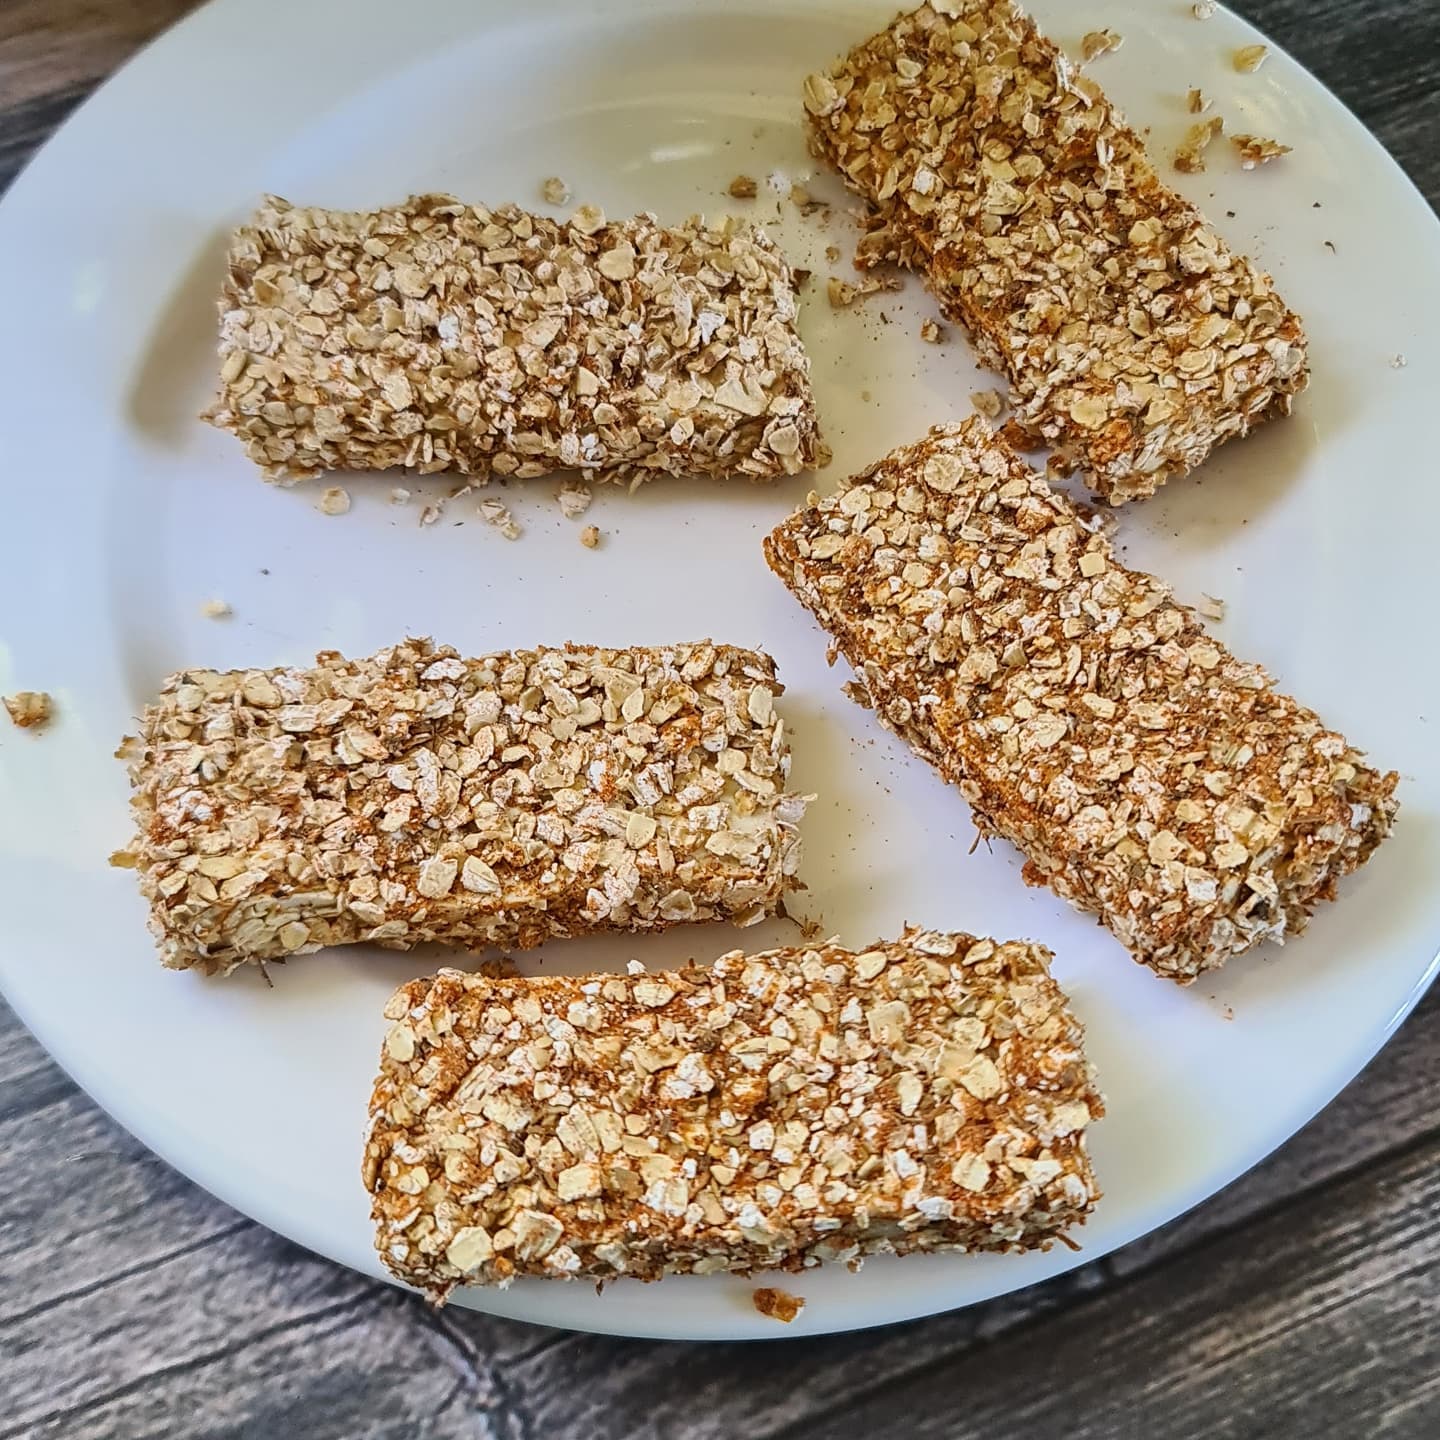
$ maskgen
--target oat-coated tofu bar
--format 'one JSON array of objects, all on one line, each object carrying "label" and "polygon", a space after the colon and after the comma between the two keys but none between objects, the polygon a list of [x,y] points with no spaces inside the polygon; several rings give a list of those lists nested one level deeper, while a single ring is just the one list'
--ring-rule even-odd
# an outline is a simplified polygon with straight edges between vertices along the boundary
[{"label": "oat-coated tofu bar", "polygon": [[452,649],[412,639],[359,661],[325,651],[312,669],[183,672],[173,677],[121,753],[129,760],[138,835],[120,862],[136,867],[165,964],[210,971],[356,941],[405,948],[424,942],[529,948],[549,939],[603,930],[654,931],[680,922],[727,919],[744,925],[774,910],[794,879],[805,798],[786,792],[790,752],[773,699],[782,691],[769,655],[706,642],[662,647],[533,649],[464,660]]},{"label": "oat-coated tofu bar", "polygon": [[970,799],[979,828],[1013,841],[1027,856],[1026,878],[1097,914],[1137,959],[1183,983],[1263,940],[1283,941],[1303,930],[1316,901],[1334,897],[1338,880],[1361,864],[1389,831],[1396,811],[1396,774],[1379,772],[1311,710],[1277,691],[1261,668],[1235,659],[1155,577],[1121,566],[1097,523],[1051,487],[976,418],[891,453],[827,500],[813,500],[766,539],[768,563],[819,620],[855,669],[882,722],[900,734]]},{"label": "oat-coated tofu bar", "polygon": [[380,1254],[395,1275],[440,1297],[459,1284],[505,1284],[517,1276],[655,1279],[667,1274],[787,1269],[887,1252],[1042,1249],[1087,1215],[1098,1195],[1083,1142],[1086,1125],[1103,1113],[1075,1021],[1038,945],[914,930],[857,954],[830,942],[748,956],[738,952],[672,973],[498,979],[450,970],[404,986],[391,1001],[364,1162]]},{"label": "oat-coated tofu bar", "polygon": [[1153,493],[1162,482],[1199,464],[1215,445],[1289,409],[1308,379],[1304,330],[1263,273],[1229,248],[1194,206],[1159,180],[1139,138],[1092,79],[1078,73],[1012,0],[939,0],[900,17],[804,86],[810,143],[873,207],[859,263],[895,261],[920,271],[947,315],[968,330],[984,362],[1009,376],[1017,426],[1082,471],[1096,494],[1114,503]]},{"label": "oat-coated tofu bar", "polygon": [[768,479],[814,464],[818,438],[807,361],[795,328],[796,302],[791,270],[763,231],[734,218],[662,226],[649,214],[610,222],[592,205],[562,223],[506,205],[490,209],[433,194],[370,214],[298,208],[272,196],[234,238],[220,304],[221,391],[206,418],[237,435],[270,479],[291,480],[331,469],[408,469],[526,477],[573,466],[598,479],[637,479],[664,473]]}]

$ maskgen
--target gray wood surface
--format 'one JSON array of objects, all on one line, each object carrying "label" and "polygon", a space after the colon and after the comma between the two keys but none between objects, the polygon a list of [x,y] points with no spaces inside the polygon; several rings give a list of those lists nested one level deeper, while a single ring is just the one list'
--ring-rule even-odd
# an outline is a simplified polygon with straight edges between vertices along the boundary
[{"label": "gray wood surface", "polygon": [[[688,1346],[564,1334],[425,1304],[308,1255],[204,1195],[117,1128],[68,1081],[0,1004],[0,1440],[121,1437],[558,1437],[723,1440],[733,1437],[1175,1437],[1432,1437],[1440,1433],[1440,997],[1433,994],[1345,1094],[1275,1156],[1203,1207],[1137,1244],[1044,1286],[965,1311],[865,1334],[771,1344]],[[1434,205],[1440,198],[1440,7],[1436,0],[1246,0],[1240,7],[1327,82],[1385,142]],[[77,102],[140,44],[190,6],[185,0],[0,0],[0,189]]]}]

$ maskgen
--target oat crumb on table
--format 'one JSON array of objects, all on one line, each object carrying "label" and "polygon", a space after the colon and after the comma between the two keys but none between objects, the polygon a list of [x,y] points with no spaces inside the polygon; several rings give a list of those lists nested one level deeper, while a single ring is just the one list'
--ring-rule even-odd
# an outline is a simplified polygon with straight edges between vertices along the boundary
[{"label": "oat crumb on table", "polygon": [[1213,102],[1204,95],[1200,88],[1191,88],[1187,93],[1187,110],[1193,114],[1201,114],[1208,110]]},{"label": "oat crumb on table", "polygon": [[801,1314],[806,1304],[805,1298],[776,1287],[761,1287],[754,1290],[752,1300],[755,1309],[763,1316],[788,1324],[792,1322]]},{"label": "oat crumb on table", "polygon": [[1191,11],[1195,19],[1203,21],[1208,20],[1213,17],[1217,8],[1216,0],[1198,0],[1192,5]]},{"label": "oat crumb on table", "polygon": [[1173,161],[1176,169],[1184,173],[1202,173],[1205,169],[1204,151],[1224,129],[1223,117],[1216,115],[1189,127],[1175,153]]},{"label": "oat crumb on table", "polygon": [[1123,43],[1123,36],[1108,29],[1088,32],[1082,39],[1082,53],[1086,62],[1118,49]]},{"label": "oat crumb on table", "polygon": [[1238,152],[1242,169],[1249,170],[1291,152],[1291,146],[1266,138],[1249,134],[1235,134],[1230,137],[1232,144]]},{"label": "oat crumb on table", "polygon": [[581,544],[588,549],[594,549],[598,547],[601,537],[601,533],[595,525],[590,525],[581,530],[579,537]]},{"label": "oat crumb on table", "polygon": [[53,716],[53,700],[48,692],[20,691],[14,694],[3,697],[3,704],[13,723],[20,728],[42,728],[49,723]]},{"label": "oat crumb on table", "polygon": [[552,205],[564,205],[571,199],[571,191],[568,185],[561,177],[551,176],[544,180],[541,187],[541,193],[545,202]]},{"label": "oat crumb on table", "polygon": [[562,514],[568,519],[578,518],[586,512],[592,503],[593,493],[589,484],[568,482],[558,490],[557,499]]},{"label": "oat crumb on table", "polygon": [[342,487],[335,486],[324,489],[317,506],[324,515],[337,516],[348,512],[351,506],[351,498],[348,492]]},{"label": "oat crumb on table", "polygon": [[807,186],[800,183],[792,184],[788,197],[790,202],[806,216],[819,212],[829,212],[829,203],[812,196]]},{"label": "oat crumb on table", "polygon": [[232,607],[222,599],[214,598],[205,601],[201,607],[201,613],[205,618],[214,619],[222,619],[231,617],[233,613]]},{"label": "oat crumb on table", "polygon": [[411,491],[402,487],[394,487],[390,492],[389,499],[391,504],[396,505],[404,505],[408,503],[411,498]]},{"label": "oat crumb on table", "polygon": [[1259,69],[1268,56],[1268,47],[1263,44],[1253,44],[1236,49],[1233,55],[1233,66],[1236,71],[1242,73],[1253,73]]},{"label": "oat crumb on table", "polygon": [[920,328],[920,334],[922,341],[931,344],[941,344],[946,338],[945,328],[932,318],[928,318],[922,321]]},{"label": "oat crumb on table", "polygon": [[739,199],[754,199],[758,193],[758,185],[753,176],[741,174],[734,177],[727,188],[727,192],[731,197]]},{"label": "oat crumb on table", "polygon": [[852,282],[833,276],[827,279],[827,298],[831,307],[837,309],[848,308],[877,293],[898,291],[903,287],[903,280],[894,276],[881,277],[869,276]]},{"label": "oat crumb on table", "polygon": [[492,499],[480,500],[479,507],[482,518],[501,533],[506,540],[517,540],[522,532],[509,509],[502,502]]}]

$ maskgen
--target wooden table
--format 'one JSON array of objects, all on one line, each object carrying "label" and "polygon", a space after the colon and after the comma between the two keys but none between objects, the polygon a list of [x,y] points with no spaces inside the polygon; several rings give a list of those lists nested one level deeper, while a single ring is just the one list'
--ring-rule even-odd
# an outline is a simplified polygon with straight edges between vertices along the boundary
[{"label": "wooden table", "polygon": [[[149,1154],[77,1090],[0,1004],[0,1440],[172,1435],[440,1439],[447,1437],[685,1437],[690,1440],[748,1437],[1158,1437],[1434,1437],[1440,1428],[1440,991],[1436,991],[1367,1071],[1308,1128],[1242,1181],[1163,1231],[1051,1283],[968,1310],[858,1336],[712,1347],[573,1336],[457,1310],[436,1313],[414,1298],[320,1260],[225,1208]],[[1440,196],[1440,6],[1433,0],[1243,0],[1242,8],[1355,108],[1435,203]],[[93,85],[190,4],[184,0],[7,0],[0,7],[0,188]]]}]

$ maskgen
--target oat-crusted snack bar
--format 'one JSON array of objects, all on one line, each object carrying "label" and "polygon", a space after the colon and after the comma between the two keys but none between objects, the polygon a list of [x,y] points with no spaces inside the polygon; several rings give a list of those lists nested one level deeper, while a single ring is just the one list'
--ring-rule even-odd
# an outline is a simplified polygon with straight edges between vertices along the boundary
[{"label": "oat-crusted snack bar", "polygon": [[667,1274],[802,1268],[831,1258],[855,1263],[870,1253],[1043,1249],[1086,1216],[1098,1195],[1083,1142],[1086,1126],[1104,1111],[1082,1051],[1082,1033],[1038,945],[913,930],[858,954],[829,943],[720,960],[670,973],[495,979],[448,970],[404,986],[392,1000],[363,1163],[382,1259],[398,1277],[442,1297],[456,1284],[505,1284],[516,1276],[655,1279]]},{"label": "oat-crusted snack bar", "polygon": [[790,753],[773,699],[780,693],[773,660],[763,653],[705,642],[664,647],[533,649],[464,660],[452,649],[413,639],[357,661],[324,651],[313,669],[181,672],[145,713],[139,738],[126,743],[139,834],[122,862],[136,867],[165,964],[211,971],[357,941],[406,948],[424,942],[528,948],[553,938],[604,930],[655,930],[686,921],[728,919],[744,925],[774,910],[794,879],[805,798],[786,792]]},{"label": "oat-crusted snack bar", "polygon": [[999,833],[1025,852],[1025,876],[1099,916],[1140,961],[1183,983],[1264,939],[1282,941],[1302,930],[1316,901],[1334,897],[1338,879],[1360,865],[1391,829],[1397,775],[1380,773],[1311,710],[1275,690],[1261,667],[1236,660],[1158,578],[1119,565],[1096,521],[1052,489],[977,418],[896,450],[826,500],[813,500],[766,539],[768,563],[819,620],[855,669],[880,718],[967,795],[982,833]]},{"label": "oat-crusted snack bar", "polygon": [[983,361],[1009,376],[1017,424],[1030,438],[1053,447],[1063,463],[1082,468],[1096,494],[1113,503],[1152,494],[1165,479],[1198,465],[1215,445],[1291,408],[1292,397],[1307,384],[1306,343],[1299,319],[1275,293],[1270,278],[1231,250],[1195,207],[1160,181],[1139,139],[1093,80],[1079,73],[1011,0],[939,0],[900,17],[825,72],[808,77],[804,92],[811,147],[874,207],[858,263],[898,262],[921,271],[947,316],[968,329]]},{"label": "oat-crusted snack bar", "polygon": [[808,362],[795,329],[796,295],[789,266],[762,229],[734,218],[664,227],[649,215],[609,222],[591,205],[562,223],[506,205],[491,209],[432,194],[370,214],[298,208],[272,196],[234,238],[220,305],[221,392],[206,418],[237,435],[268,477],[286,481],[332,469],[454,471],[474,476],[532,476],[576,466],[589,478],[642,479],[660,473],[771,478],[813,465],[818,441]]}]

